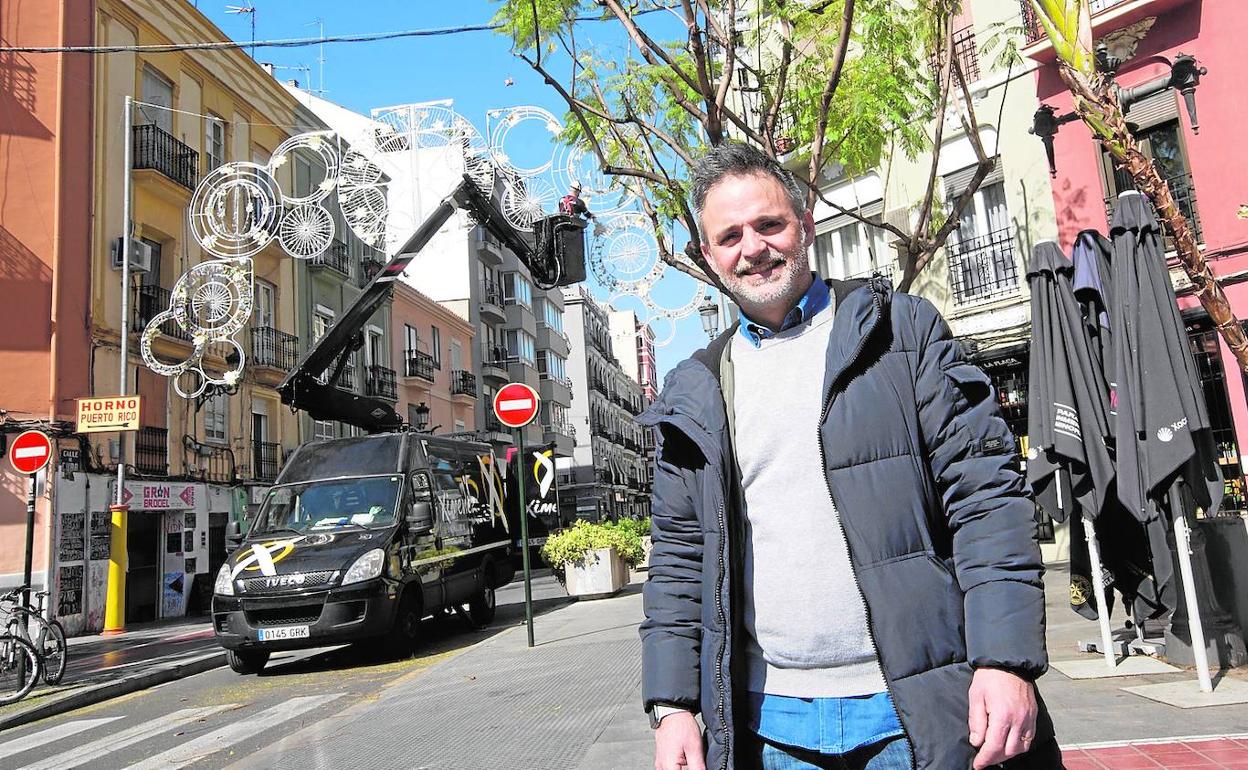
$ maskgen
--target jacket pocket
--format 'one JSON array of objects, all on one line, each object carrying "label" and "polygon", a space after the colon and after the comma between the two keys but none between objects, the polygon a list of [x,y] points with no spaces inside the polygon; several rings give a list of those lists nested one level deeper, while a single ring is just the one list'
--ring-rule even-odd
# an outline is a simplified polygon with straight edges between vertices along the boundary
[{"label": "jacket pocket", "polygon": [[871,609],[872,629],[887,677],[894,680],[965,660],[963,596],[950,566],[929,552],[916,552],[905,558],[893,559],[864,568],[858,577]]}]

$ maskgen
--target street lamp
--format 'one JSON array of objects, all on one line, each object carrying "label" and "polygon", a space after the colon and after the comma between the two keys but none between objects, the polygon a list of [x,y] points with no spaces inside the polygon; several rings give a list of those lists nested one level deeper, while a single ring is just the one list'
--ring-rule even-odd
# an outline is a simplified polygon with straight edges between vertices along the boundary
[{"label": "street lamp", "polygon": [[429,426],[430,408],[425,402],[421,402],[414,408],[414,414],[415,418],[414,427],[417,432],[426,432]]},{"label": "street lamp", "polygon": [[707,334],[709,339],[713,340],[719,334],[719,310],[717,304],[713,301],[709,293],[704,296],[704,301],[698,308],[698,312],[701,317],[702,327]]}]

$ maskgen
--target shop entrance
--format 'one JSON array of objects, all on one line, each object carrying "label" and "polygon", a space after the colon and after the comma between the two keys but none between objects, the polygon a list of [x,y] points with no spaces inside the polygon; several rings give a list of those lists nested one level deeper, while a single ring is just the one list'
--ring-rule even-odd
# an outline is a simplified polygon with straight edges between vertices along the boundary
[{"label": "shop entrance", "polygon": [[158,513],[133,511],[128,515],[127,538],[127,551],[128,567],[126,581],[126,606],[125,619],[127,623],[148,622],[157,619],[160,590],[160,540],[162,516]]}]

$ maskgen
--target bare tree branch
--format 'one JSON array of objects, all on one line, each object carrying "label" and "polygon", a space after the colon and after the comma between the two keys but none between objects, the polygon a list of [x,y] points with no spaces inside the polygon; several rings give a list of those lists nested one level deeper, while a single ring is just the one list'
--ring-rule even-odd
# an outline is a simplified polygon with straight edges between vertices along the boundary
[{"label": "bare tree branch", "polygon": [[808,167],[808,174],[811,179],[817,179],[825,163],[824,146],[830,105],[841,78],[848,49],[854,14],[854,0],[845,0],[837,49],[834,55],[831,74],[821,96],[812,155]]},{"label": "bare tree branch", "polygon": [[927,228],[930,221],[938,175],[938,167],[946,112],[948,107],[953,70],[952,64],[954,50],[952,32],[947,15],[938,20],[938,28],[941,33],[940,57],[940,95],[936,108],[932,158],[924,198],[919,210],[919,218],[910,237],[909,251],[913,255],[920,251],[920,239]]}]

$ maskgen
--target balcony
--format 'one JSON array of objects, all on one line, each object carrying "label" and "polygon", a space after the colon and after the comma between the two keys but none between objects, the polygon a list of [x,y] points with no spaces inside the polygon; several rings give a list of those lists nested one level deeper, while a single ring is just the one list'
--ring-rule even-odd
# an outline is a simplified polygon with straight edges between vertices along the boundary
[{"label": "balcony", "polygon": [[164,428],[151,427],[143,426],[137,432],[135,438],[135,446],[134,467],[140,474],[161,476],[168,475],[168,430]]},{"label": "balcony", "polygon": [[228,447],[199,442],[189,435],[184,435],[183,440],[186,469],[188,475],[201,481],[219,483],[231,484],[237,481],[234,454]]},{"label": "balcony", "polygon": [[486,433],[495,433],[510,436],[512,430],[503,425],[492,412],[492,408],[487,411],[484,423]]},{"label": "balcony", "polygon": [[354,391],[356,381],[355,370],[355,366],[351,365],[344,368],[335,384],[336,387],[345,391]]},{"label": "balcony", "polygon": [[[1187,220],[1198,243],[1203,243],[1203,236],[1199,214],[1196,202],[1196,196],[1190,172],[1170,177],[1165,179],[1169,187],[1177,207]],[[1112,222],[1117,201],[1117,196],[1105,198],[1107,219]],[[1165,246],[1168,251],[1174,249],[1173,236],[1167,228],[1165,235]]]},{"label": "balcony", "polygon": [[396,375],[394,370],[388,367],[376,365],[367,366],[366,395],[392,401],[397,401]]},{"label": "balcony", "polygon": [[482,379],[500,382],[505,382],[509,379],[508,366],[509,353],[505,346],[483,344],[481,360],[482,364]]},{"label": "balcony", "polygon": [[[134,288],[132,325],[134,332],[141,334],[153,318],[170,308],[171,292],[159,286],[151,285],[141,285]],[[171,319],[161,325],[162,335],[189,342],[192,336],[176,322]]]},{"label": "balcony", "polygon": [[[1030,45],[1047,37],[1045,30],[1030,0],[1019,0],[1026,44]],[[1128,2],[1128,0],[1089,0],[1089,9],[1092,16],[1110,8]]]},{"label": "balcony", "polygon": [[494,282],[483,278],[482,283],[481,300],[479,309],[485,322],[495,324],[501,324],[506,322],[507,318],[502,291],[500,286]]},{"label": "balcony", "polygon": [[500,241],[483,228],[478,227],[476,241],[479,255],[484,263],[496,266],[503,264],[503,247]]},{"label": "balcony", "polygon": [[347,245],[341,241],[334,239],[327,250],[316,255],[307,261],[311,269],[332,269],[343,277],[351,278],[349,251]]},{"label": "balcony", "polygon": [[1007,227],[986,234],[962,239],[947,246],[950,285],[956,305],[961,306],[1014,294],[1020,289],[1013,228]]},{"label": "balcony", "polygon": [[198,153],[159,127],[153,124],[132,126],[133,150],[133,169],[138,170],[150,169],[158,172],[188,190],[194,190],[198,180]]},{"label": "balcony", "polygon": [[406,350],[404,358],[405,362],[405,377],[416,377],[432,383],[435,379],[433,359],[431,355],[417,350]]},{"label": "balcony", "polygon": [[462,395],[474,398],[478,397],[477,378],[471,371],[461,370],[452,370],[451,387],[451,396]]},{"label": "balcony", "polygon": [[[1192,0],[1089,0],[1093,37],[1098,40],[1111,32],[1127,27],[1148,17],[1156,17],[1192,2]],[[1029,0],[1018,0],[1021,12],[1021,19],[1025,40],[1020,52],[1024,56],[1040,61],[1052,61],[1055,57],[1054,51],[1045,31]]]},{"label": "balcony", "polygon": [[362,288],[366,287],[385,265],[381,260],[371,256],[362,256],[360,263],[360,269],[359,286]]},{"label": "balcony", "polygon": [[252,477],[258,481],[275,481],[280,467],[280,445],[272,442],[252,441]]},{"label": "balcony", "polygon": [[286,372],[294,368],[297,356],[297,337],[270,327],[265,326],[250,328],[251,347],[249,364],[259,367],[268,367]]}]

